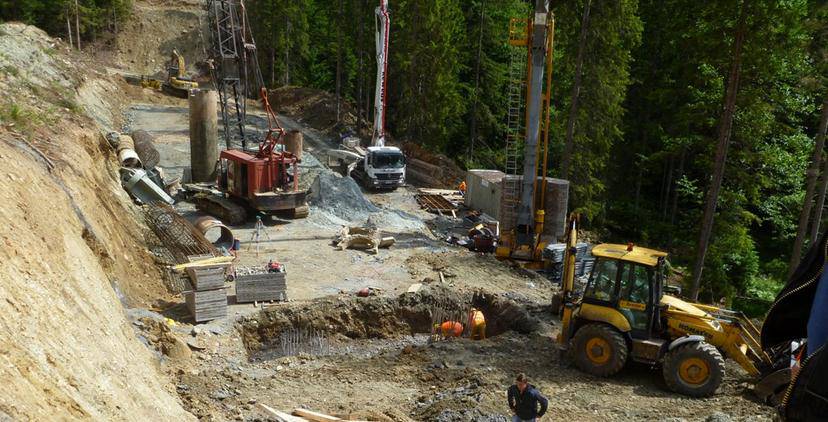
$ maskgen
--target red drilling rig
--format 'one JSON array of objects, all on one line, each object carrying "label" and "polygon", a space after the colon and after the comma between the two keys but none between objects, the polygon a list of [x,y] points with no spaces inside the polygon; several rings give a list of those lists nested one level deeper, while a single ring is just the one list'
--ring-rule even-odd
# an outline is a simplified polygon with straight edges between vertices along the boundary
[{"label": "red drilling rig", "polygon": [[[232,224],[246,220],[248,209],[264,213],[280,213],[292,218],[304,218],[308,213],[306,198],[307,192],[299,189],[299,157],[285,149],[285,133],[270,105],[256,55],[256,47],[248,21],[243,0],[207,0],[211,41],[210,51],[213,77],[219,96],[226,149],[220,153],[219,189],[227,196],[200,195],[196,200],[200,209],[217,216]],[[258,94],[266,116],[267,125],[264,132],[249,124],[246,105],[247,95]],[[249,149],[247,145],[259,145],[254,149]]]}]

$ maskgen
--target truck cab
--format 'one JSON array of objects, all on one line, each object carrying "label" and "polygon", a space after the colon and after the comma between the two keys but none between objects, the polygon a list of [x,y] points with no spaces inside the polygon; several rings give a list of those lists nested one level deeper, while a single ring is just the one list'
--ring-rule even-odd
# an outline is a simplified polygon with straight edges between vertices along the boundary
[{"label": "truck cab", "polygon": [[377,189],[395,189],[404,185],[405,181],[406,159],[400,148],[384,146],[382,147],[368,147],[365,157],[357,165],[365,186]]}]

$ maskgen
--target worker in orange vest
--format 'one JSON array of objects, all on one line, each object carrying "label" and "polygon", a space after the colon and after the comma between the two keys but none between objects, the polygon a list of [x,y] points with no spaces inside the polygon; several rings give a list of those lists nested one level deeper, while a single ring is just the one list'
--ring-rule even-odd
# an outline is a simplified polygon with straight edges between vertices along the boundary
[{"label": "worker in orange vest", "polygon": [[484,314],[479,310],[473,307],[470,312],[469,316],[470,338],[474,340],[481,340],[485,339],[486,323]]},{"label": "worker in orange vest", "polygon": [[458,189],[461,195],[465,195],[467,188],[465,181],[461,181],[461,182],[458,187]]}]

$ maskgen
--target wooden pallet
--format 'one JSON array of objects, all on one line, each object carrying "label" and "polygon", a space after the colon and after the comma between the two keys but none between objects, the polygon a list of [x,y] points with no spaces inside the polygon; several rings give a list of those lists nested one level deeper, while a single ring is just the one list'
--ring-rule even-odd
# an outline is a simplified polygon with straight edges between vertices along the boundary
[{"label": "wooden pallet", "polygon": [[286,272],[275,273],[255,274],[239,276],[236,280],[236,299],[237,303],[245,303],[271,301],[287,301],[286,284]]},{"label": "wooden pallet", "polygon": [[195,322],[202,322],[225,317],[227,316],[227,296],[225,291],[222,287],[221,289],[202,291],[190,291],[184,293],[186,305]]},{"label": "wooden pallet", "polygon": [[456,217],[457,206],[455,205],[443,196],[438,194],[418,194],[415,198],[420,206],[427,211],[442,214],[450,214],[455,217]]},{"label": "wooden pallet", "polygon": [[419,194],[424,194],[439,195],[444,197],[451,202],[458,204],[464,202],[464,197],[460,194],[458,190],[450,189],[419,188],[418,191]]}]

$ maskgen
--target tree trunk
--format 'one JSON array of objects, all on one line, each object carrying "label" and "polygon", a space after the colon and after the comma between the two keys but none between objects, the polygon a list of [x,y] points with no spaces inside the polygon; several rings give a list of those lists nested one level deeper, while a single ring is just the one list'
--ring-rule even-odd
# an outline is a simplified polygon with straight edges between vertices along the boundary
[{"label": "tree trunk", "polygon": [[270,67],[270,83],[271,87],[275,87],[276,85],[276,78],[275,67],[276,57],[275,48],[271,48],[270,51],[271,60]]},{"label": "tree trunk", "polygon": [[80,28],[79,21],[79,16],[80,12],[79,9],[78,0],[75,0],[75,13],[76,23],[75,27],[76,33],[76,44],[79,51],[81,48],[81,42],[79,28]]},{"label": "tree trunk", "polygon": [[291,25],[289,17],[286,14],[285,19],[286,23],[285,28],[285,63],[284,82],[284,86],[290,86],[290,70],[289,72],[290,64],[290,35]]},{"label": "tree trunk", "polygon": [[70,20],[70,13],[67,8],[66,23],[68,36],[70,47],[70,48],[74,48],[73,35]]},{"label": "tree trunk", "polygon": [[640,197],[642,184],[643,174],[643,163],[639,162],[637,174],[636,179],[635,190],[634,209],[634,213],[638,214],[640,202]]},{"label": "tree trunk", "polygon": [[[670,216],[670,226],[674,228],[677,213],[678,203],[678,189],[677,182],[684,174],[684,170],[686,154],[686,150],[682,149],[680,153],[678,169],[674,178],[673,186],[673,192]],[[668,250],[671,249],[674,238],[674,230],[671,230],[668,235]]]},{"label": "tree trunk", "polygon": [[710,185],[706,197],[706,202],[701,227],[696,260],[694,265],[692,285],[690,296],[693,301],[697,300],[699,291],[704,262],[712,231],[715,212],[724,173],[728,146],[735,112],[736,100],[740,79],[741,55],[746,31],[747,11],[747,0],[741,2],[739,20],[737,26],[733,46],[731,67],[726,91],[724,107],[719,127],[718,138],[713,167],[713,173]]},{"label": "tree trunk", "polygon": [[665,174],[665,182],[663,186],[663,195],[661,205],[661,217],[662,221],[666,221],[667,217],[667,212],[669,203],[671,196],[673,185],[673,176],[675,164],[675,156],[671,155],[667,164],[667,170]]},{"label": "tree trunk", "polygon": [[337,50],[336,73],[336,121],[338,124],[341,120],[341,89],[342,67],[342,41],[341,28],[343,24],[342,20],[343,10],[343,0],[339,0],[338,4],[337,31]]},{"label": "tree trunk", "polygon": [[584,9],[582,19],[574,79],[571,95],[571,105],[568,118],[567,125],[564,149],[562,160],[561,170],[562,178],[567,179],[569,178],[570,169],[574,147],[574,128],[577,117],[578,109],[578,102],[582,81],[583,62],[586,48],[591,0],[587,0]]},{"label": "tree trunk", "polygon": [[[806,173],[806,186],[802,209],[799,217],[798,228],[791,255],[787,276],[790,278],[800,261],[802,249],[807,230],[808,222],[813,204],[813,198],[824,145],[826,125],[828,125],[828,96],[822,105],[822,112],[819,129],[815,140],[815,144],[810,164]],[[813,224],[816,226],[819,220],[815,219]],[[816,213],[821,214],[821,210],[818,209]]]},{"label": "tree trunk", "polygon": [[474,98],[471,111],[470,132],[470,137],[469,160],[473,158],[475,144],[477,136],[477,111],[480,89],[479,90],[480,81],[482,46],[485,8],[485,0],[482,0],[480,4],[480,12],[478,42],[475,69],[475,79]]}]

